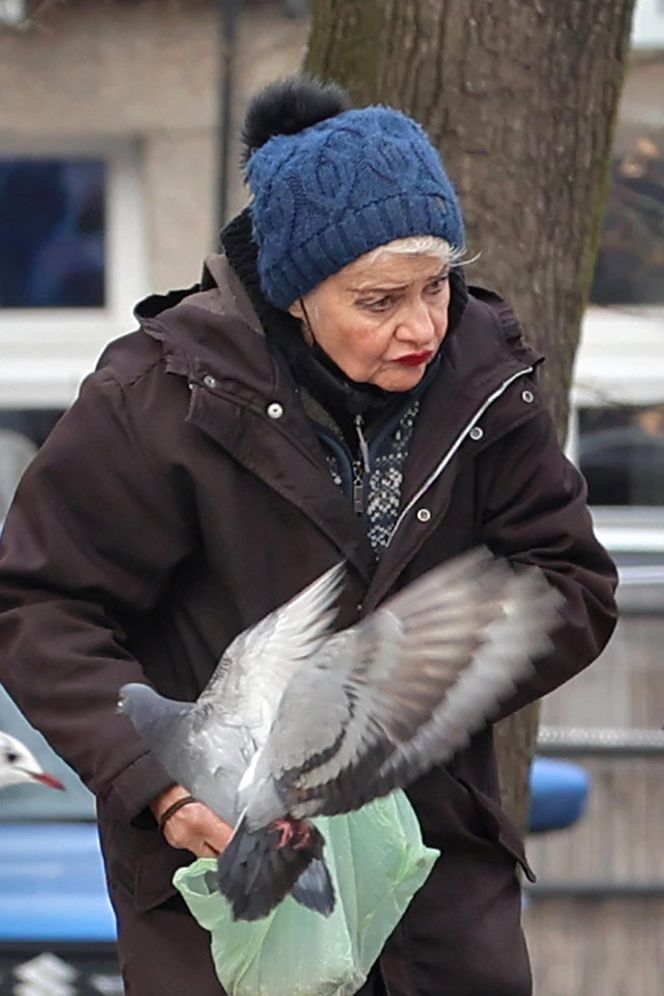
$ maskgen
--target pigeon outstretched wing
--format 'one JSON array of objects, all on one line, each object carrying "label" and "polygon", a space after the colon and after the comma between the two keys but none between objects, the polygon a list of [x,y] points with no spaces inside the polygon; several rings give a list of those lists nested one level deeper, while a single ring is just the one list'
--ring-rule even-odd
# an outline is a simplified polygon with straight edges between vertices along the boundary
[{"label": "pigeon outstretched wing", "polygon": [[304,662],[312,658],[330,634],[337,612],[336,603],[345,578],[345,565],[341,563],[332,567],[284,605],[270,613],[254,626],[238,635],[225,651],[213,675],[196,703],[194,724],[196,735],[213,736],[220,723],[225,726],[242,725],[251,729],[255,742],[261,746],[266,738],[285,688]]},{"label": "pigeon outstretched wing", "polygon": [[563,596],[548,583],[540,570],[532,569],[509,577],[505,588],[502,614],[488,625],[485,639],[476,651],[473,661],[459,676],[433,712],[430,720],[421,727],[410,741],[402,743],[390,755],[367,787],[367,799],[383,795],[397,787],[408,785],[435,764],[444,763],[468,743],[472,735],[494,715],[497,707],[515,690],[517,683],[533,673],[533,661],[551,649],[550,634],[560,620],[560,612]]},{"label": "pigeon outstretched wing", "polygon": [[432,766],[448,759],[491,715],[499,703],[532,668],[532,659],[546,649],[548,634],[556,625],[559,597],[538,571],[516,572],[482,548],[437,568],[385,603],[383,607],[360,624],[328,639],[310,666],[290,682],[282,698],[271,731],[258,763],[248,800],[247,821],[253,826],[278,816],[274,804],[296,817],[346,812],[411,781]]}]

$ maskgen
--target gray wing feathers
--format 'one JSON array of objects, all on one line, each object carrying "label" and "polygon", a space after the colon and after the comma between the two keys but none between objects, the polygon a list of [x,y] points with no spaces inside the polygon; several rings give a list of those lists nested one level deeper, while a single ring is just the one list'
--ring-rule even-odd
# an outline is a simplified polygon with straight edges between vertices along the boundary
[{"label": "gray wing feathers", "polygon": [[257,751],[263,747],[285,688],[303,663],[310,657],[329,635],[336,613],[335,604],[345,576],[345,565],[338,564],[317,579],[289,602],[268,615],[255,626],[239,635],[227,649],[208,684],[193,707],[191,721],[190,749],[196,744],[205,752],[204,776],[199,779],[199,797],[213,807],[223,790],[224,801],[235,797],[242,778]]},{"label": "gray wing feathers", "polygon": [[510,576],[505,592],[504,613],[487,626],[486,639],[478,649],[473,661],[436,707],[429,721],[420,728],[413,738],[391,754],[379,771],[371,787],[374,794],[381,795],[400,785],[409,783],[434,765],[448,761],[495,712],[498,705],[514,691],[517,683],[533,674],[533,660],[545,653],[551,646],[549,635],[558,621],[562,595],[548,584],[541,572],[530,570],[526,573]]},{"label": "gray wing feathers", "polygon": [[[198,704],[204,712],[222,709],[228,721],[232,715],[251,716],[258,722],[266,710],[273,715],[285,687],[302,663],[313,655],[330,633],[337,612],[336,603],[345,578],[345,565],[341,563],[331,568],[287,603],[269,614],[256,625],[240,634],[228,647],[208,684],[198,700]],[[261,716],[255,718],[256,709]]]},{"label": "gray wing feathers", "polygon": [[262,774],[277,781],[284,802],[295,816],[346,811],[408,782],[461,747],[531,667],[531,660],[546,648],[547,634],[554,625],[559,597],[537,571],[516,574],[485,550],[477,550],[433,571],[388,601],[379,611],[355,627],[328,640],[303,683],[304,672],[286,688],[261,761]]}]

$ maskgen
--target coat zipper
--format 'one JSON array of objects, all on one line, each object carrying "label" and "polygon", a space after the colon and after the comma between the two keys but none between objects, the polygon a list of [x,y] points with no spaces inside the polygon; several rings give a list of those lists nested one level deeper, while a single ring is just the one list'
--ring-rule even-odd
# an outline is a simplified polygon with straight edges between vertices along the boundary
[{"label": "coat zipper", "polygon": [[388,546],[391,544],[397,531],[409,512],[444,471],[468,434],[478,421],[488,409],[507,389],[514,381],[534,371],[534,367],[530,366],[519,371],[507,379],[488,397],[461,431],[443,457],[439,464],[400,513],[388,541]]},{"label": "coat zipper", "polygon": [[356,415],[354,421],[356,431],[358,436],[359,450],[359,458],[352,462],[353,485],[352,487],[354,512],[358,515],[362,515],[364,511],[365,495],[370,469],[369,450],[367,442],[363,432],[363,419],[361,415]]}]

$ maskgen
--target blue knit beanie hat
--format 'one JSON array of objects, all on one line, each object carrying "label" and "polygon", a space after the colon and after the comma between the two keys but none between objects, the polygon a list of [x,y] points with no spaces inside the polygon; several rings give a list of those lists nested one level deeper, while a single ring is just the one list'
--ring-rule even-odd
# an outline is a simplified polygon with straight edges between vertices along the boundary
[{"label": "blue knit beanie hat", "polygon": [[395,109],[376,105],[356,110],[345,110],[346,96],[338,88],[302,77],[271,86],[254,100],[245,122],[246,172],[253,198],[250,207],[258,256],[258,272],[263,293],[273,305],[284,310],[330,276],[365,253],[394,240],[417,235],[440,236],[456,249],[464,247],[464,228],[459,202],[436,149],[418,123]]}]

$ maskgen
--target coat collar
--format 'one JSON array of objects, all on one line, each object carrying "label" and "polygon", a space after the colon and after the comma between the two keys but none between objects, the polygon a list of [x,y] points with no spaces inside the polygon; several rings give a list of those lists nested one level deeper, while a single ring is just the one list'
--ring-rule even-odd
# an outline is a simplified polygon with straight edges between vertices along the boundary
[{"label": "coat collar", "polygon": [[237,391],[239,399],[261,403],[264,398],[273,395],[277,389],[279,373],[259,320],[241,283],[224,257],[213,254],[205,259],[202,282],[188,289],[162,296],[154,295],[139,304],[135,310],[136,317],[147,334],[160,343],[169,372],[186,376],[190,383],[211,383],[211,378],[225,391]]},{"label": "coat collar", "polygon": [[[439,373],[435,384],[424,394],[404,471],[401,502],[403,525],[398,520],[394,536],[381,558],[365,599],[365,611],[372,611],[389,592],[406,566],[423,546],[432,528],[443,519],[451,500],[458,462],[504,433],[523,416],[523,406],[502,405],[503,416],[498,421],[492,410],[492,399],[500,397],[510,385],[538,365],[543,358],[523,343],[520,328],[510,309],[501,315],[502,300],[476,288],[455,335],[444,343]],[[481,442],[466,442],[472,428],[482,429]]]},{"label": "coat collar", "polygon": [[168,373],[186,377],[191,392],[187,420],[224,448],[235,460],[315,522],[340,551],[342,557],[354,565],[367,584],[374,566],[374,557],[358,518],[349,513],[347,503],[333,482],[312,425],[301,404],[285,365],[271,348],[245,290],[224,257],[214,256],[206,258],[202,282],[178,297],[154,298],[142,303],[136,311],[144,331],[160,344]]}]

